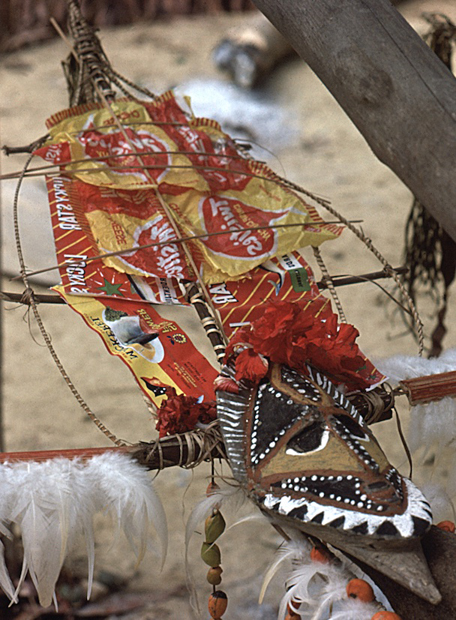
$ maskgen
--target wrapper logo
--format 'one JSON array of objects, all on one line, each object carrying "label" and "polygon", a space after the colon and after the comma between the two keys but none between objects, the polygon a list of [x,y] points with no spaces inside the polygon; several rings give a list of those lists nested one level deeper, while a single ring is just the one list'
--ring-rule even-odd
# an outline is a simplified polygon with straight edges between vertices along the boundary
[{"label": "wrapper logo", "polygon": [[232,231],[231,234],[221,235],[210,237],[203,242],[215,254],[243,260],[249,260],[268,257],[277,250],[277,231],[272,229],[250,230],[244,229],[272,225],[275,221],[282,218],[288,214],[289,210],[279,211],[263,211],[232,198],[220,196],[201,199],[199,206],[199,213],[205,229],[208,233],[223,231]]},{"label": "wrapper logo", "polygon": [[171,242],[176,239],[176,235],[170,224],[162,215],[158,215],[155,219],[137,227],[133,236],[133,247],[151,244],[155,241],[162,243],[169,241],[169,244],[149,247],[129,253],[119,258],[123,263],[132,267],[145,275],[156,276],[162,278],[173,278],[182,279],[187,278],[188,274],[181,250],[178,244]]},{"label": "wrapper logo", "polygon": [[[115,174],[133,174],[142,178],[146,183],[151,175],[158,183],[166,174],[171,163],[171,157],[168,146],[156,136],[143,129],[133,132],[129,127],[124,130],[128,138],[128,142],[122,133],[114,129],[109,133],[102,133],[94,129],[90,131],[90,124],[84,132],[78,135],[78,140],[84,148],[86,156],[93,158],[106,158],[105,165],[115,169],[110,171]],[[157,169],[149,168],[147,174],[138,171],[135,167],[139,163],[151,166],[161,166]],[[117,169],[126,166],[125,172]],[[141,160],[134,153],[141,153]]]},{"label": "wrapper logo", "polygon": [[43,158],[44,160],[53,164],[60,163],[68,163],[71,159],[71,155],[69,145],[65,142],[60,142],[62,143],[48,145],[36,150],[34,154]]}]

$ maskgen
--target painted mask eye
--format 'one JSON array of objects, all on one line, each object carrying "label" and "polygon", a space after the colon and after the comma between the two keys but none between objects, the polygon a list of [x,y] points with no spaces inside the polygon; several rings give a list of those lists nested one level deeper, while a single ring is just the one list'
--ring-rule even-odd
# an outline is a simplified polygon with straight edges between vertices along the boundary
[{"label": "painted mask eye", "polygon": [[286,453],[288,455],[299,455],[312,452],[323,449],[327,443],[329,438],[329,432],[323,422],[314,422],[307,426],[290,440],[287,444]]}]

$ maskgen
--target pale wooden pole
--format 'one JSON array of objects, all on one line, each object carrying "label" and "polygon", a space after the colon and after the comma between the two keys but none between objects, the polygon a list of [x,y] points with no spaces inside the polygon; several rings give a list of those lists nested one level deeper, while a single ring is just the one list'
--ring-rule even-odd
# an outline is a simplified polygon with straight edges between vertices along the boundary
[{"label": "pale wooden pole", "polygon": [[389,166],[456,241],[456,176],[454,163],[456,148],[456,81],[448,69],[426,45],[388,0],[253,0],[256,5],[291,44],[322,81],[360,131],[380,161]]}]

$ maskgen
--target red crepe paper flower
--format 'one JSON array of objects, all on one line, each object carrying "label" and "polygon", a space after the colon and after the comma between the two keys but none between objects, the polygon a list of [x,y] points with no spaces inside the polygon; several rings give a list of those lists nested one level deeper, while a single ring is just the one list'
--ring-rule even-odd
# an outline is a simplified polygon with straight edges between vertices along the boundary
[{"label": "red crepe paper flower", "polygon": [[348,324],[339,324],[337,316],[332,311],[328,300],[322,297],[311,300],[304,310],[299,304],[283,301],[270,304],[259,319],[253,322],[250,329],[239,330],[227,351],[232,354],[240,344],[251,347],[241,352],[236,361],[236,378],[247,378],[257,382],[264,376],[259,361],[255,361],[255,354],[261,354],[273,362],[286,364],[304,373],[306,364],[310,364],[326,374],[338,385],[344,384],[348,391],[368,388],[373,383],[372,377],[381,377],[361,353],[355,341],[359,334],[356,328]]},{"label": "red crepe paper flower", "polygon": [[252,348],[246,348],[236,357],[236,380],[239,381],[243,379],[257,383],[267,374],[269,365],[266,359],[257,353],[256,354]]},{"label": "red crepe paper flower", "polygon": [[156,427],[159,432],[159,438],[166,436],[193,430],[198,422],[208,424],[216,418],[216,406],[214,401],[209,401],[205,403],[198,403],[196,398],[180,394],[179,396],[174,388],[169,388],[169,396],[161,405],[157,413],[157,420]]},{"label": "red crepe paper flower", "polygon": [[223,391],[231,393],[238,394],[239,392],[239,386],[234,380],[227,376],[219,375],[214,382],[214,391]]}]

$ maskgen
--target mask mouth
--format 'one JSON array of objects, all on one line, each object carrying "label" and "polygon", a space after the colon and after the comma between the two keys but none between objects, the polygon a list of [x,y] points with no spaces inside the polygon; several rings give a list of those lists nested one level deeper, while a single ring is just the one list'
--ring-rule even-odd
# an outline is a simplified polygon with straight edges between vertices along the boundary
[{"label": "mask mouth", "polygon": [[282,479],[270,485],[270,493],[277,497],[287,496],[294,498],[305,496],[308,501],[315,501],[325,505],[329,505],[345,509],[350,509],[365,513],[392,515],[405,512],[403,481],[392,467],[386,474],[384,479],[378,480],[369,484],[356,475],[350,474],[339,475],[320,472],[305,475],[301,472]]},{"label": "mask mouth", "polygon": [[[382,510],[374,509],[373,502],[370,510],[360,507],[356,503],[366,503],[370,500],[361,500],[364,494],[359,495],[360,502],[343,498],[342,491],[339,496],[334,492],[334,498],[327,501],[319,495],[311,497],[294,491],[294,487],[299,485],[295,476],[270,486],[269,492],[255,498],[260,505],[272,518],[281,516],[293,522],[299,529],[300,521],[305,532],[307,527],[320,526],[327,526],[349,534],[356,534],[379,540],[396,541],[420,538],[427,532],[433,522],[429,504],[419,490],[408,479],[402,479],[406,501],[401,512],[383,510],[384,503],[380,504]],[[315,473],[310,479],[310,484],[325,484]],[[340,484],[339,476],[335,476],[332,483]],[[357,483],[355,477],[347,482]],[[294,486],[292,491],[288,485]],[[315,476],[319,480],[312,480]],[[302,484],[306,485],[307,480]]]}]

